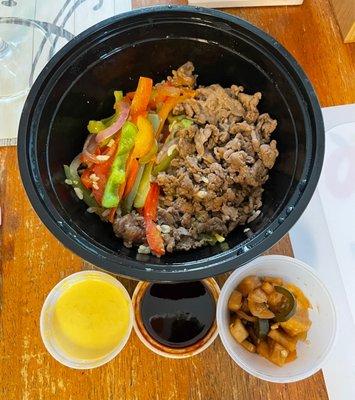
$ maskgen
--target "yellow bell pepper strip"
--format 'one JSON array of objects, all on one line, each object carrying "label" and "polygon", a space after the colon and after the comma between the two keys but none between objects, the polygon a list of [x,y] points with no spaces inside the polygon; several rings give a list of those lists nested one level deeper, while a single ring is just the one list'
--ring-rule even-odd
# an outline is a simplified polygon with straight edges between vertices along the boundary
[{"label": "yellow bell pepper strip", "polygon": [[136,136],[134,150],[133,148],[132,158],[140,158],[146,155],[151,149],[154,143],[155,138],[152,123],[145,117],[139,115],[137,118],[137,122],[138,132]]},{"label": "yellow bell pepper strip", "polygon": [[[101,120],[90,120],[88,124],[87,128],[90,133],[96,134],[110,126],[116,121],[118,117],[117,113],[116,113],[111,116],[107,118],[105,118]],[[123,92],[121,91],[114,91],[114,95],[115,99],[114,109],[116,109],[116,105],[123,99]]]},{"label": "yellow bell pepper strip", "polygon": [[105,188],[102,200],[102,206],[106,208],[112,208],[118,206],[120,199],[119,190],[121,185],[125,182],[126,174],[125,172],[126,168],[126,164],[130,153],[134,145],[137,128],[132,122],[125,122],[122,129],[120,140],[115,157],[113,161],[108,179]]},{"label": "yellow bell pepper strip", "polygon": [[145,203],[150,187],[151,174],[153,165],[153,162],[149,162],[149,163],[145,165],[144,171],[140,182],[136,196],[134,200],[134,207],[138,209],[143,207]]},{"label": "yellow bell pepper strip", "polygon": [[154,141],[153,145],[148,153],[143,157],[139,159],[139,164],[146,164],[154,159],[155,159],[158,149],[158,144],[156,139],[154,139]]},{"label": "yellow bell pepper strip", "polygon": [[143,213],[145,222],[146,230],[146,235],[149,246],[153,254],[160,256],[165,254],[164,242],[161,233],[158,229],[156,224],[157,218],[159,198],[159,185],[155,182],[150,185],[150,187],[144,207]]},{"label": "yellow bell pepper strip", "polygon": [[121,205],[121,209],[124,214],[131,212],[133,204],[134,201],[138,191],[141,180],[145,167],[145,165],[139,165],[139,166],[135,180],[134,184],[128,195],[123,199]]},{"label": "yellow bell pepper strip", "polygon": [[[156,139],[155,138],[152,146],[150,150],[146,155],[139,159],[139,163],[141,164],[145,164],[152,160],[156,155],[158,151],[158,144]],[[160,122],[159,116],[155,113],[148,113],[147,117],[151,123],[153,127],[154,133],[155,134],[159,126],[159,120]]]},{"label": "yellow bell pepper strip", "polygon": [[134,119],[140,114],[146,111],[150,98],[153,86],[153,82],[151,78],[143,77],[139,77],[138,85],[131,103],[131,117]]}]

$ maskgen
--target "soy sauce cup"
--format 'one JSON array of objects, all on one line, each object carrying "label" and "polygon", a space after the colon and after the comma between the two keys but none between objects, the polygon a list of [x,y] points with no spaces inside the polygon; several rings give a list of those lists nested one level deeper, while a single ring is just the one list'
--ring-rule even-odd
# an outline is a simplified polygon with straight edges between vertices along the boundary
[{"label": "soy sauce cup", "polygon": [[[158,355],[169,358],[180,359],[187,358],[199,354],[210,346],[214,341],[218,334],[216,314],[217,301],[220,293],[220,289],[216,281],[212,278],[208,278],[200,281],[181,283],[161,283],[139,282],[134,292],[132,299],[134,314],[133,326],[136,333],[145,346]],[[197,292],[197,296],[187,295],[183,301],[181,312],[181,318],[177,317],[178,321],[175,320],[175,327],[177,326],[178,333],[174,333],[172,327],[174,316],[170,311],[178,297],[177,292],[184,285],[193,285],[194,289],[201,290],[201,287],[205,289],[205,294]],[[179,342],[178,337],[180,332],[186,332],[187,324],[191,324],[193,328],[201,331],[195,335],[196,340],[193,339]],[[203,295],[208,295],[210,299],[205,299],[207,303],[202,311],[204,322],[210,318],[210,323],[207,328],[201,323],[197,322],[199,313],[198,308],[204,303],[201,303]],[[210,301],[210,315],[207,315]],[[145,311],[150,307],[151,313]],[[164,291],[165,295],[161,295],[161,291]],[[183,291],[186,295],[186,286]],[[165,318],[168,319],[167,326]],[[154,325],[156,329],[153,332]],[[176,339],[175,343],[171,342]],[[163,337],[165,332],[165,340]]]}]

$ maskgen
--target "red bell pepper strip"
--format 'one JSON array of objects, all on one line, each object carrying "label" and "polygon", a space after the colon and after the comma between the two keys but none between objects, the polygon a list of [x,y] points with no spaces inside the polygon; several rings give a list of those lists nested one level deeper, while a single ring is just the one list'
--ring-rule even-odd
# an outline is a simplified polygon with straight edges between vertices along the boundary
[{"label": "red bell pepper strip", "polygon": [[131,191],[135,182],[139,167],[139,165],[138,161],[134,158],[133,157],[129,163],[127,171],[127,178],[125,188],[123,195],[124,199]]},{"label": "red bell pepper strip", "polygon": [[114,144],[110,147],[107,146],[102,155],[108,155],[110,158],[106,162],[99,164],[94,164],[90,170],[91,174],[95,174],[97,178],[99,178],[96,182],[96,189],[92,186],[92,193],[96,201],[101,205],[102,198],[103,196],[106,184],[110,171],[114,158],[115,150],[116,152],[117,145],[120,139],[120,133],[116,138]]},{"label": "red bell pepper strip", "polygon": [[131,115],[133,119],[138,115],[146,111],[150,98],[152,90],[153,84],[152,79],[145,77],[140,77],[138,84],[137,89],[132,100],[131,107]]},{"label": "red bell pepper strip", "polygon": [[161,233],[156,225],[158,204],[159,200],[159,188],[158,184],[154,182],[151,185],[144,207],[143,213],[145,221],[146,229],[146,235],[149,246],[152,252],[158,256],[164,255],[165,253],[164,242]]},{"label": "red bell pepper strip", "polygon": [[87,189],[91,189],[93,184],[93,182],[90,178],[90,176],[92,173],[90,169],[88,168],[86,169],[85,169],[80,178],[82,183]]},{"label": "red bell pepper strip", "polygon": [[110,211],[108,218],[108,221],[113,224],[114,223],[114,219],[117,209],[117,207],[113,207],[115,208],[111,208]]},{"label": "red bell pepper strip", "polygon": [[158,183],[155,182],[151,183],[150,189],[148,193],[144,207],[144,218],[147,219],[151,220],[155,222],[157,221],[157,213],[159,197],[159,188]]},{"label": "red bell pepper strip", "polygon": [[96,175],[97,178],[100,178],[96,181],[97,187],[97,188],[92,187],[92,192],[95,199],[100,205],[102,200],[102,199],[105,189],[106,184],[111,167],[113,161],[113,157],[111,157],[107,162],[100,164],[95,164],[92,168],[92,173]]},{"label": "red bell pepper strip", "polygon": [[158,256],[161,256],[165,254],[164,242],[161,233],[158,229],[156,223],[150,220],[148,220],[144,223],[146,223],[146,235],[149,246],[152,252],[153,253]]}]

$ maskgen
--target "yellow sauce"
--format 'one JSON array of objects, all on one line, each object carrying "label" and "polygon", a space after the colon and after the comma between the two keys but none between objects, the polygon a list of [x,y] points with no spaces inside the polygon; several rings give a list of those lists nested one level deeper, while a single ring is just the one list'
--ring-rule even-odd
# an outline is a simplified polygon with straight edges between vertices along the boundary
[{"label": "yellow sauce", "polygon": [[53,335],[58,345],[68,356],[80,359],[94,359],[102,357],[108,354],[119,344],[126,334],[129,326],[130,317],[129,302],[122,291],[117,286],[93,276],[74,284],[63,290],[55,305],[53,312]]}]

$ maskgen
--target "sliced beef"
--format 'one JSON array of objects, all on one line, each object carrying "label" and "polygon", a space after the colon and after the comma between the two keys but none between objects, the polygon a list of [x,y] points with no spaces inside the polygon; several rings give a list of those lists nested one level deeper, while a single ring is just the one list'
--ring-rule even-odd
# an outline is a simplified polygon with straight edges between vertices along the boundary
[{"label": "sliced beef", "polygon": [[134,211],[132,212],[121,217],[119,215],[116,219],[113,224],[113,230],[117,237],[122,238],[125,246],[128,247],[132,247],[133,244],[142,244],[146,243],[144,218]]},{"label": "sliced beef", "polygon": [[[195,97],[179,103],[173,110],[174,115],[185,115],[194,121],[189,128],[176,131],[174,141],[179,152],[166,171],[159,173],[155,178],[160,187],[160,196],[158,212],[158,221],[167,252],[186,250],[202,246],[214,241],[216,234],[225,236],[239,225],[245,224],[257,216],[262,205],[263,186],[269,176],[269,170],[274,166],[278,153],[276,140],[271,140],[271,136],[278,123],[266,113],[259,114],[258,105],[261,98],[261,93],[247,94],[242,86],[233,85],[225,89],[218,84],[197,88]],[[134,243],[146,244],[143,218],[135,212],[116,219],[114,226],[115,233],[124,239],[125,245],[130,246]],[[196,77],[192,63],[188,62],[172,73],[168,80],[174,85],[180,87],[194,88]]]}]

